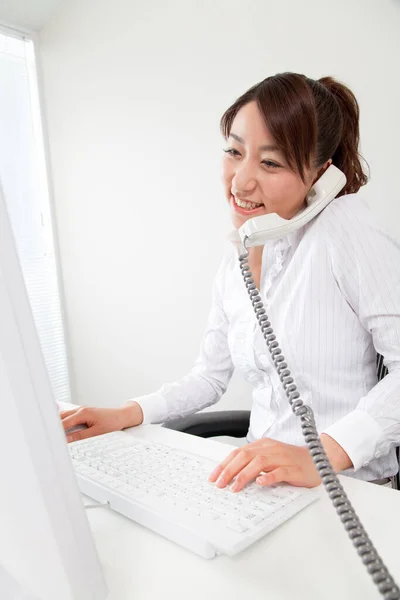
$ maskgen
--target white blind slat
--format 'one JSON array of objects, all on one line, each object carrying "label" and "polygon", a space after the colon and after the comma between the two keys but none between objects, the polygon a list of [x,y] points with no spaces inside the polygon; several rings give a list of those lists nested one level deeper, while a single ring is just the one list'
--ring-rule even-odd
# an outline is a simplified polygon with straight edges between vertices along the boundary
[{"label": "white blind slat", "polygon": [[46,170],[33,48],[32,41],[16,39],[0,33],[0,176],[11,221],[27,290],[50,381],[56,401],[71,401],[66,347],[55,256]]}]

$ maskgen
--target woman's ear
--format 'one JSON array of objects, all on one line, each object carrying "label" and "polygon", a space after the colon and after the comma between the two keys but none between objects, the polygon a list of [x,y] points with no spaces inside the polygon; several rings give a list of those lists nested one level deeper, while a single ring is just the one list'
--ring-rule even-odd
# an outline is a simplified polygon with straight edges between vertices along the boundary
[{"label": "woman's ear", "polygon": [[319,179],[332,163],[332,159],[330,158],[325,164],[320,167],[314,180],[312,185]]}]

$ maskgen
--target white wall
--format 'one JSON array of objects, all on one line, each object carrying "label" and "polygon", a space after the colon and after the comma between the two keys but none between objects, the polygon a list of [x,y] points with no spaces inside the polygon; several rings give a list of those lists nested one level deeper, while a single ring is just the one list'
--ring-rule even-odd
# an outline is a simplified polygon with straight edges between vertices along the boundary
[{"label": "white wall", "polygon": [[55,15],[60,5],[70,0],[0,0],[0,23],[10,26],[19,30],[26,30],[30,31],[40,29],[51,17]]},{"label": "white wall", "polygon": [[[235,98],[254,83],[275,72],[293,70],[315,77],[331,74],[350,84],[361,103],[362,149],[371,166],[372,179],[365,194],[373,207],[400,236],[400,207],[397,176],[400,92],[400,2],[396,0],[311,0],[307,2],[258,0],[142,0],[72,0],[42,31],[39,40],[44,83],[45,108],[49,132],[56,218],[58,227],[73,370],[79,403],[115,406],[129,397],[155,390],[161,383],[185,375],[195,358],[208,312],[212,279],[218,265],[229,220],[219,182],[219,162],[222,145],[218,130],[219,116]],[[250,392],[237,378],[219,406],[249,407]]]}]

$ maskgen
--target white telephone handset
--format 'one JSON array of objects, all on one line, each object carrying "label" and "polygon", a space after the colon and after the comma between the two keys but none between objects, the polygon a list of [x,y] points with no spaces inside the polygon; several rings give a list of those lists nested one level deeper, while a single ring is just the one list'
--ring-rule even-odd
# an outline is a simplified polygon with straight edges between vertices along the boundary
[{"label": "white telephone handset", "polygon": [[346,177],[336,166],[330,165],[320,178],[316,182],[307,196],[307,207],[299,213],[289,220],[281,218],[278,214],[273,213],[247,220],[239,230],[239,234],[242,242],[246,236],[246,247],[262,245],[268,240],[277,239],[286,235],[302,227],[320,213],[337,195],[343,188],[346,182]]}]

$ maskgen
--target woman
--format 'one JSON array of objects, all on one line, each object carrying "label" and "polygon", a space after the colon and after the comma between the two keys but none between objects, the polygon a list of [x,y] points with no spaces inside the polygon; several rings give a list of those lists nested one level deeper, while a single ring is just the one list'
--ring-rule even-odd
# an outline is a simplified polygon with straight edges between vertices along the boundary
[{"label": "woman", "polygon": [[[334,469],[370,481],[392,477],[398,470],[394,447],[400,444],[400,248],[377,224],[357,192],[367,181],[358,156],[359,132],[359,111],[356,99],[347,87],[329,77],[315,81],[299,74],[287,73],[269,77],[249,90],[223,114],[221,125],[226,144],[223,160],[223,181],[234,227],[238,229],[249,218],[273,212],[288,220],[304,208],[307,192],[332,162],[346,175],[347,182],[339,197],[307,225],[283,238],[249,250],[249,263],[275,332],[304,402],[313,408],[321,439]],[[282,481],[311,488],[321,482],[303,439],[298,420],[293,414],[269,357],[238,267],[238,249],[231,243],[215,280],[212,309],[199,358],[190,374],[178,382],[163,386],[158,392],[136,399],[117,409],[79,408],[61,414],[65,429],[83,423],[89,429],[68,435],[68,442],[144,423],[157,423],[195,412],[220,400],[236,367],[253,386],[253,401],[247,447],[233,451],[209,478],[222,488],[234,480],[232,489],[237,492],[254,477],[261,486]],[[375,365],[377,352],[383,355],[389,374],[378,384]]]}]

